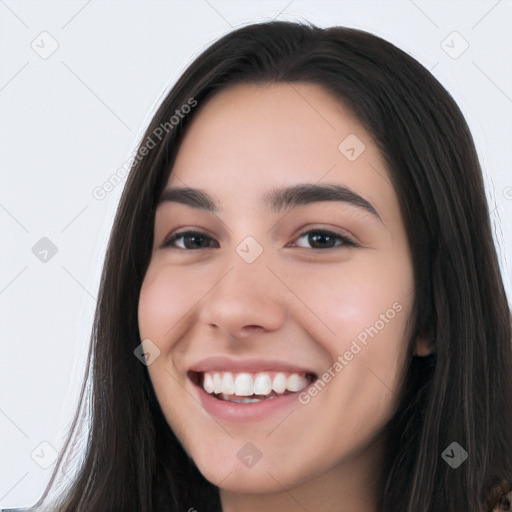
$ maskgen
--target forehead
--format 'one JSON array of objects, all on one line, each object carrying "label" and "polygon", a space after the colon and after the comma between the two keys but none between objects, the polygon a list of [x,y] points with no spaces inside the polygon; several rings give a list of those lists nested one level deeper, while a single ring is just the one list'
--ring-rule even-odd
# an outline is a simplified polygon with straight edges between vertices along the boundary
[{"label": "forehead", "polygon": [[[258,152],[258,144],[264,143],[264,149],[275,150],[285,153],[289,159],[303,155],[315,145],[321,143],[324,148],[328,146],[337,154],[340,138],[345,133],[357,133],[359,138],[371,143],[371,138],[348,107],[318,84],[292,83],[284,82],[268,84],[238,84],[221,91],[201,105],[195,115],[182,146],[185,151],[192,138],[195,143],[199,137],[205,142],[216,141],[219,148],[228,148],[232,151],[246,152],[249,147],[253,147],[252,156],[257,152],[260,160],[264,158],[264,152]],[[308,139],[310,144],[288,146],[294,142],[306,142]],[[239,147],[243,141],[243,148]]]},{"label": "forehead", "polygon": [[[233,86],[218,93],[201,106],[188,128],[180,147],[167,186],[209,189],[222,202],[237,201],[254,201],[254,197],[263,197],[270,188],[290,186],[300,183],[337,183],[370,196],[376,194],[378,188],[390,187],[383,159],[371,136],[345,105],[319,85],[298,83],[278,83],[274,84],[242,84]],[[392,188],[386,192],[393,194]]]}]

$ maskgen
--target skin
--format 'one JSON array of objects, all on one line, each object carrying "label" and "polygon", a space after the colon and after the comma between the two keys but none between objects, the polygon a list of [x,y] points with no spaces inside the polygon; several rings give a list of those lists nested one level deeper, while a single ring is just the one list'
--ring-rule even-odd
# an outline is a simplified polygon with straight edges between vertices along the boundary
[{"label": "skin", "polygon": [[[397,200],[384,161],[369,133],[344,105],[318,85],[281,83],[269,85],[240,84],[218,93],[197,111],[180,148],[167,187],[186,186],[205,190],[222,205],[218,214],[172,202],[161,203],[156,211],[153,254],[140,293],[139,320],[141,339],[149,339],[160,349],[160,355],[147,369],[168,423],[205,477],[219,487],[224,512],[279,511],[377,511],[376,487],[385,439],[384,426],[396,409],[409,345],[408,322],[412,309],[414,290],[411,255]],[[345,352],[360,333],[398,303],[402,309],[356,354],[306,406],[296,401],[292,407],[254,422],[228,422],[212,418],[195,398],[187,373],[191,363],[207,355],[222,354],[234,357],[272,357],[307,366],[321,376]],[[262,206],[261,198],[269,189],[303,183],[345,185],[371,203],[381,218],[357,206],[331,201],[318,202],[274,214]],[[182,238],[172,247],[161,247],[170,233],[189,228],[205,233],[210,247],[185,250]],[[313,229],[327,229],[350,237],[358,246],[315,245],[303,233]],[[240,257],[235,248],[249,235],[261,245],[263,253],[250,265]],[[355,134],[367,147],[355,161],[349,161],[337,146],[350,134]],[[249,441],[263,454],[258,463],[249,469],[237,458],[237,452]],[[423,350],[419,339],[416,350]]]}]

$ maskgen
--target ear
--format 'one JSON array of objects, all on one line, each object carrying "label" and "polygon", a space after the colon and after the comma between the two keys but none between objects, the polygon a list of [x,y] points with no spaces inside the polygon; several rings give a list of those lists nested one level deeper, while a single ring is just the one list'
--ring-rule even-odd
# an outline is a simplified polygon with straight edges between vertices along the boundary
[{"label": "ear", "polygon": [[417,357],[425,357],[430,355],[436,351],[436,347],[434,343],[431,338],[424,335],[419,335],[415,342],[415,345],[413,351],[413,355]]}]

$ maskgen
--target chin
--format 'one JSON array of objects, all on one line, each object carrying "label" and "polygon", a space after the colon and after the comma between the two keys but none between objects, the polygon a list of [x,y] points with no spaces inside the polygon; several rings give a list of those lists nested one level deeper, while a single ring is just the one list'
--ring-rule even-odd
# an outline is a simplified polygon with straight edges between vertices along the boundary
[{"label": "chin", "polygon": [[304,469],[302,477],[298,473],[297,465],[288,464],[284,461],[276,462],[260,460],[251,467],[247,467],[236,458],[220,462],[216,456],[194,461],[200,472],[209,482],[223,490],[239,494],[271,494],[283,491],[283,487],[289,489],[299,486],[311,478],[311,468],[308,470]]}]

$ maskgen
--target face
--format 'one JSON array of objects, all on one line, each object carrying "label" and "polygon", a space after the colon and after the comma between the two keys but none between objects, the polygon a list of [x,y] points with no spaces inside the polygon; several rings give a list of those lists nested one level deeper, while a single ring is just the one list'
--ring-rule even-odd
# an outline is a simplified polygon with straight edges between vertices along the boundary
[{"label": "face", "polygon": [[[206,479],[225,490],[238,493],[269,493],[301,486],[349,469],[383,432],[384,426],[396,410],[408,348],[408,324],[414,297],[411,258],[397,199],[382,157],[371,137],[346,107],[318,85],[280,83],[271,85],[237,85],[214,96],[197,113],[184,138],[155,216],[153,253],[140,293],[139,312],[140,335],[148,352],[158,355],[148,366],[150,378],[169,425]],[[203,195],[179,192],[182,187],[199,190]]]}]

